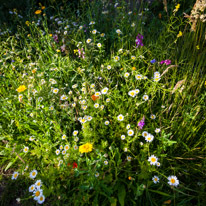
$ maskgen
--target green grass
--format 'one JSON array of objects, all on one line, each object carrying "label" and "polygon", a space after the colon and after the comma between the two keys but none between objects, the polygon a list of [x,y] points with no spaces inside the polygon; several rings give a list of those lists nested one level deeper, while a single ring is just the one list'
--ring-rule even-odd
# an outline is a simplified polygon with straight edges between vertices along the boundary
[{"label": "green grass", "polygon": [[[19,17],[15,14],[9,14],[13,23],[11,27],[5,24],[1,27],[0,62],[0,147],[1,185],[4,189],[1,195],[1,205],[13,205],[16,198],[21,198],[21,205],[37,205],[28,188],[38,180],[42,181],[42,188],[45,199],[44,205],[155,205],[175,205],[180,206],[189,205],[205,205],[205,180],[206,168],[205,163],[206,137],[205,133],[206,95],[206,60],[205,38],[206,24],[198,21],[196,32],[190,32],[190,23],[183,16],[183,12],[189,13],[194,1],[186,2],[182,0],[180,10],[174,14],[176,4],[168,2],[168,12],[157,2],[139,5],[131,12],[124,0],[116,6],[98,1],[84,1],[76,5],[71,4],[66,5],[48,6],[38,15],[33,13],[41,7],[31,8],[29,16]],[[83,154],[76,148],[86,143],[90,143],[94,146],[91,152]],[[180,183],[177,187],[169,186],[167,178],[172,175],[176,176]],[[142,134],[143,130],[154,135],[154,140],[148,144]],[[56,155],[56,151],[60,146],[70,145],[65,155]],[[148,158],[152,155],[158,156],[159,167],[149,164]],[[135,39],[138,34],[143,34],[143,46],[136,48]],[[107,93],[94,100],[90,97],[104,88],[108,88]],[[83,124],[78,119],[85,116],[91,116],[92,120]],[[157,70],[161,76],[160,81],[154,82],[153,75]],[[30,172],[35,169],[39,172],[34,180],[30,178]],[[128,92],[139,88],[139,92],[133,99]],[[138,123],[144,116],[145,124],[142,130],[138,127]],[[20,172],[17,180],[10,180],[14,171]],[[134,135],[128,136],[126,127],[129,123]],[[159,64],[163,60],[171,59],[171,65]],[[27,90],[19,92],[16,89],[25,84]],[[154,174],[160,178],[156,185],[152,180]],[[85,53],[79,57],[78,50],[83,48]],[[145,93],[150,97],[147,101],[142,100]],[[78,140],[73,134],[73,130],[78,130]],[[124,116],[124,121],[117,121],[120,114]],[[60,89],[56,95],[53,91],[54,87]],[[61,95],[67,95],[67,100],[61,100]],[[53,41],[56,33],[58,37],[58,42]],[[136,79],[139,74],[143,75],[141,80]],[[121,35],[117,34],[116,29],[121,29]],[[160,133],[155,132],[156,127],[161,129]],[[73,162],[77,163],[77,168],[73,168]],[[98,30],[96,34],[91,34],[94,29]],[[177,37],[180,30],[184,35]],[[124,77],[126,72],[130,74],[128,78]],[[24,152],[25,147],[29,148],[28,153]],[[156,63],[151,63],[151,59],[156,59]],[[121,140],[121,135],[125,135],[125,140]],[[99,104],[98,108],[93,107],[95,103]],[[161,20],[158,16],[159,11],[162,15]],[[151,120],[152,114],[157,117]],[[105,125],[105,121],[109,121],[109,125]],[[66,134],[66,140],[61,139]],[[91,43],[86,42],[90,37]],[[119,61],[114,60],[118,55]],[[101,47],[96,46],[101,42]],[[107,69],[109,64],[112,69]],[[89,24],[93,20],[95,24]],[[5,32],[8,28],[11,32]],[[22,94],[23,98],[18,97]]]}]

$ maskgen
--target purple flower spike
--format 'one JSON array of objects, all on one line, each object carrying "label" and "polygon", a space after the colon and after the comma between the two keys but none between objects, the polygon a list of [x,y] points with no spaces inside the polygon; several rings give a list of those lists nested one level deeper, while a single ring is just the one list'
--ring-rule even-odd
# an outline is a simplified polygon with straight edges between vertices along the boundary
[{"label": "purple flower spike", "polygon": [[137,46],[135,47],[138,48],[139,46],[143,46],[143,36],[140,34],[138,34],[135,41]]},{"label": "purple flower spike", "polygon": [[145,122],[145,117],[143,116],[142,120],[139,121],[138,124],[139,129],[142,130],[145,124],[144,120]]}]

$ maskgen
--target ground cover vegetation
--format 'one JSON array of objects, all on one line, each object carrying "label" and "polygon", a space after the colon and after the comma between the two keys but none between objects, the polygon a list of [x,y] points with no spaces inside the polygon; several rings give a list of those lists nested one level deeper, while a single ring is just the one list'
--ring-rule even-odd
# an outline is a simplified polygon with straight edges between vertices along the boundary
[{"label": "ground cover vegetation", "polygon": [[109,205],[113,206],[120,205],[179,205],[206,205],[205,196],[206,163],[205,159],[206,145],[205,123],[206,105],[206,33],[205,16],[206,6],[203,0],[194,14],[190,15],[195,1],[125,1],[108,1],[78,1],[74,3],[67,1],[41,3],[27,2],[24,10],[10,9],[6,14],[8,22],[1,22],[0,40],[0,129],[1,205],[12,205],[17,203],[21,205]]}]

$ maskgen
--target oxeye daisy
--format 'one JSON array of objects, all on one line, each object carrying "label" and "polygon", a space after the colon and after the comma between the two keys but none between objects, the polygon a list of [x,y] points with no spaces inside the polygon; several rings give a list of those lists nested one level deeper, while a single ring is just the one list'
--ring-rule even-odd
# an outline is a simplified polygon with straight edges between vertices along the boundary
[{"label": "oxeye daisy", "polygon": [[124,77],[128,78],[130,74],[131,73],[126,72],[124,75]]},{"label": "oxeye daisy", "polygon": [[143,100],[146,101],[150,98],[149,97],[148,95],[143,95]]},{"label": "oxeye daisy", "polygon": [[109,125],[109,121],[105,121],[105,125]]},{"label": "oxeye daisy", "polygon": [[59,155],[60,154],[60,150],[58,148],[56,151],[56,155]]},{"label": "oxeye daisy", "polygon": [[138,74],[134,77],[138,80],[141,80],[142,79],[142,75],[140,74]]},{"label": "oxeye daisy", "polygon": [[37,200],[38,204],[42,204],[45,200],[45,197],[42,193],[38,198]]},{"label": "oxeye daisy", "polygon": [[95,108],[99,108],[99,104],[97,103],[95,103],[94,106]]},{"label": "oxeye daisy", "polygon": [[33,183],[29,188],[29,192],[34,192],[34,191],[36,187],[35,183],[34,185]]},{"label": "oxeye daisy", "polygon": [[148,132],[144,131],[143,131],[142,135],[143,137],[147,137],[148,136]]},{"label": "oxeye daisy", "polygon": [[124,116],[121,114],[117,116],[118,121],[123,121],[124,120]]},{"label": "oxeye daisy", "polygon": [[98,43],[97,46],[99,49],[101,47],[101,43]]},{"label": "oxeye daisy", "polygon": [[73,132],[73,136],[76,136],[78,134],[78,130],[74,130]]},{"label": "oxeye daisy", "polygon": [[62,95],[60,99],[62,100],[66,100],[68,97],[66,95]]},{"label": "oxeye daisy", "polygon": [[132,157],[131,156],[127,156],[127,160],[130,161],[132,160]]},{"label": "oxeye daisy", "polygon": [[111,68],[110,64],[109,66],[108,64],[107,69],[110,70]]},{"label": "oxeye daisy", "polygon": [[108,88],[106,87],[102,89],[101,92],[103,94],[107,94],[108,90]]},{"label": "oxeye daisy", "polygon": [[130,129],[131,130],[128,130],[127,134],[128,132],[128,136],[133,136],[134,135],[134,131]]},{"label": "oxeye daisy", "polygon": [[135,97],[136,95],[136,94],[135,90],[132,90],[128,92],[128,95],[132,97]]},{"label": "oxeye daisy", "polygon": [[64,147],[64,151],[65,149],[66,151],[69,149],[69,145],[65,145]]},{"label": "oxeye daisy", "polygon": [[154,136],[150,134],[148,134],[145,138],[146,141],[148,142],[152,142],[154,138]]},{"label": "oxeye daisy", "polygon": [[159,178],[156,176],[155,175],[152,179],[155,184],[159,182]]},{"label": "oxeye daisy", "polygon": [[23,153],[27,153],[29,149],[29,147],[24,147],[23,151],[25,152]]},{"label": "oxeye daisy", "polygon": [[66,134],[62,135],[62,140],[65,140],[66,139],[66,135],[64,135]]},{"label": "oxeye daisy", "polygon": [[156,165],[156,164],[158,160],[158,158],[156,156],[152,155],[151,155],[148,160],[149,161],[151,165]]},{"label": "oxeye daisy", "polygon": [[170,176],[166,179],[168,179],[168,184],[172,186],[176,186],[176,188],[179,184],[179,181],[176,176]]},{"label": "oxeye daisy", "polygon": [[30,172],[30,178],[34,179],[36,176],[38,172],[36,171],[38,170],[34,170]]},{"label": "oxeye daisy", "polygon": [[19,174],[18,172],[14,172],[11,179],[14,180],[15,179],[16,180]]},{"label": "oxeye daisy", "polygon": [[53,93],[57,94],[59,90],[58,88],[54,88],[53,91]]},{"label": "oxeye daisy", "polygon": [[126,136],[125,138],[125,135],[121,135],[121,139],[124,140],[125,140]]},{"label": "oxeye daisy", "polygon": [[152,114],[150,116],[151,119],[155,119],[156,117],[156,115]]}]

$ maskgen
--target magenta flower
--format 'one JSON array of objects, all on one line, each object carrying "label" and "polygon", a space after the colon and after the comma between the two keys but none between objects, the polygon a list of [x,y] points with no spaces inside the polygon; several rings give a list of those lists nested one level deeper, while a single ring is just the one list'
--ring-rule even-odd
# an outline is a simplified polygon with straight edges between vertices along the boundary
[{"label": "magenta flower", "polygon": [[135,41],[136,43],[136,48],[140,47],[138,46],[143,46],[143,36],[140,34],[138,34]]},{"label": "magenta flower", "polygon": [[144,123],[145,119],[145,117],[143,115],[143,118],[138,122],[138,126],[140,130],[142,130],[144,125],[145,125],[145,121]]},{"label": "magenta flower", "polygon": [[56,33],[53,37],[54,40],[57,44],[58,42],[58,35]]}]

